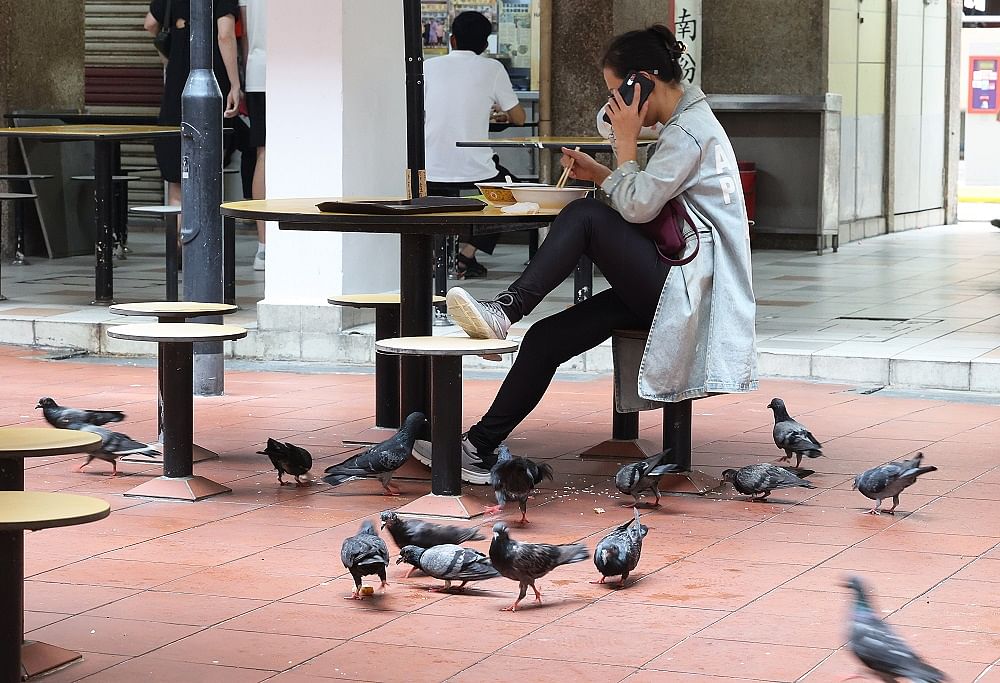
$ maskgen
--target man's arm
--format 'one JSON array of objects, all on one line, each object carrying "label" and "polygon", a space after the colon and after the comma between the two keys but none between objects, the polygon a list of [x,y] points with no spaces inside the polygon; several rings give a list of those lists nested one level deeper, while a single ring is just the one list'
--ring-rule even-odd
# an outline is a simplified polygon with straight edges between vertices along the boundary
[{"label": "man's arm", "polygon": [[143,26],[146,31],[155,36],[160,32],[160,24],[150,12],[147,12]]},{"label": "man's arm", "polygon": [[506,111],[508,121],[515,126],[519,126],[524,124],[526,120],[526,114],[522,105],[519,103],[512,108]]},{"label": "man's arm", "polygon": [[232,87],[226,98],[225,117],[230,118],[237,115],[241,97],[241,86],[238,68],[236,49],[235,26],[235,18],[228,14],[217,18],[219,49]]},{"label": "man's arm", "polygon": [[243,58],[244,65],[246,65],[248,57],[249,48],[248,31],[247,10],[246,6],[241,4],[240,8],[241,18],[241,23],[243,27],[243,35],[239,38],[240,47]]}]

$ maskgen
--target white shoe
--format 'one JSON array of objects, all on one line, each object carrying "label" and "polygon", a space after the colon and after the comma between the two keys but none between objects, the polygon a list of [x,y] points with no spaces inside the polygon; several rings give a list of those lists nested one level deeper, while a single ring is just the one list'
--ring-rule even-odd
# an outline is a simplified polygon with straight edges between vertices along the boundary
[{"label": "white shoe", "polygon": [[[485,460],[480,457],[476,449],[469,440],[467,434],[464,434],[461,442],[462,450],[462,469],[461,478],[463,482],[475,485],[484,485],[490,482],[490,469],[493,463]],[[414,458],[426,466],[431,466],[432,458],[432,449],[431,442],[424,440],[416,440],[412,453]]]},{"label": "white shoe", "polygon": [[472,339],[505,339],[512,324],[501,305],[511,305],[514,297],[508,292],[501,292],[494,301],[480,302],[461,287],[454,287],[448,291],[446,299],[448,314]]},{"label": "white shoe", "polygon": [[254,256],[253,267],[253,271],[265,271],[265,252],[259,252]]}]

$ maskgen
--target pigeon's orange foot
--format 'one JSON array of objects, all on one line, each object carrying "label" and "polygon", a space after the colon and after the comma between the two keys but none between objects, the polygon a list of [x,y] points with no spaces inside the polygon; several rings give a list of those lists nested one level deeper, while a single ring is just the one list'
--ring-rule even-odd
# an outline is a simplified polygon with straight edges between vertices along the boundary
[{"label": "pigeon's orange foot", "polygon": [[388,489],[386,489],[383,494],[384,496],[393,497],[397,497],[401,495],[398,491],[392,491]]},{"label": "pigeon's orange foot", "polygon": [[488,506],[484,508],[484,514],[492,515],[496,515],[501,513],[503,509],[503,506],[499,505],[493,506]]},{"label": "pigeon's orange foot", "polygon": [[893,515],[894,517],[894,509],[896,508],[893,508],[885,510],[884,509],[884,513],[889,515]]},{"label": "pigeon's orange foot", "polygon": [[501,608],[500,612],[501,611],[507,611],[514,612],[517,610],[518,602],[516,602],[511,605],[507,607]]},{"label": "pigeon's orange foot", "polygon": [[387,581],[382,581],[380,585],[378,590],[382,592],[383,592],[387,589],[388,585]]},{"label": "pigeon's orange foot", "polygon": [[361,600],[363,599],[360,595],[358,591],[354,591],[351,596],[347,597],[343,598],[345,599],[350,600]]},{"label": "pigeon's orange foot", "polygon": [[603,577],[598,581],[590,581],[589,583],[596,585],[603,584],[605,583],[606,577],[601,576]]},{"label": "pigeon's orange foot", "polygon": [[881,514],[879,510],[874,508],[869,510],[865,511],[865,514],[877,515]]}]

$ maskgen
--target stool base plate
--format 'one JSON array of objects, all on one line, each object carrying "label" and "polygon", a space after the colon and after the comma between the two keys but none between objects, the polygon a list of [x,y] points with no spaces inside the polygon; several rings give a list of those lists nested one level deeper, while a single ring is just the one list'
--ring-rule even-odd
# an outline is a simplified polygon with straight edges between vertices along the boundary
[{"label": "stool base plate", "polygon": [[[158,455],[147,456],[136,454],[128,455],[120,458],[120,462],[124,462],[136,464],[163,464],[163,458],[162,454],[163,448],[162,441],[150,444],[150,447],[160,452]],[[206,448],[193,443],[192,448],[193,463],[220,458],[219,454]]]},{"label": "stool base plate", "polygon": [[374,445],[383,441],[391,437],[398,432],[398,428],[381,427],[375,426],[357,434],[352,438],[346,438],[341,441],[344,446],[359,447],[365,447]]},{"label": "stool base plate", "polygon": [[661,479],[659,486],[661,491],[702,494],[718,489],[722,484],[721,480],[698,470],[690,470],[685,472],[665,474]]},{"label": "stool base plate", "polygon": [[223,493],[231,493],[231,489],[201,476],[183,477],[174,478],[161,476],[146,482],[124,494],[129,497],[142,497],[177,500],[196,501]]},{"label": "stool base plate", "polygon": [[577,457],[584,460],[640,461],[660,451],[653,442],[641,439],[610,439],[593,446],[581,452]]},{"label": "stool base plate", "polygon": [[427,494],[395,510],[400,517],[412,517],[436,519],[463,520],[469,520],[484,515],[484,509],[483,502],[467,495],[449,496],[443,495]]},{"label": "stool base plate", "polygon": [[82,655],[78,652],[36,641],[26,641],[22,646],[21,656],[22,680],[27,680],[82,659]]}]

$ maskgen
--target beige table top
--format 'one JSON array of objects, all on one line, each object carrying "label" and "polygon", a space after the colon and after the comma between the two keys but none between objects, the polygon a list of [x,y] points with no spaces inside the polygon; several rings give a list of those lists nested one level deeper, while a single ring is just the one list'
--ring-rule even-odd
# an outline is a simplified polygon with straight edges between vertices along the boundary
[{"label": "beige table top", "polygon": [[220,303],[196,302],[147,302],[123,304],[116,304],[109,307],[111,313],[121,315],[188,318],[203,315],[223,315],[233,313],[239,310],[236,305]]},{"label": "beige table top", "polygon": [[477,339],[461,336],[422,336],[412,337],[390,338],[374,342],[377,350],[387,353],[406,355],[434,355],[451,356],[493,354],[511,353],[517,350],[519,343],[508,340],[484,339]]},{"label": "beige table top", "polygon": [[[328,297],[327,301],[331,304],[362,308],[367,308],[379,306],[396,305],[400,305],[401,294],[397,293],[379,293],[377,294],[350,294],[336,295]],[[436,305],[442,304],[446,301],[445,297],[434,294],[432,303]]]},{"label": "beige table top", "polygon": [[40,457],[89,452],[97,449],[101,443],[101,437],[96,433],[43,427],[0,427],[0,457]]},{"label": "beige table top", "polygon": [[57,125],[17,127],[0,128],[0,137],[14,137],[44,139],[88,140],[105,139],[141,139],[179,135],[181,131],[180,126],[103,124],[63,124]]},{"label": "beige table top", "polygon": [[[612,143],[607,139],[597,136],[530,136],[526,137],[494,138],[482,140],[460,141],[456,142],[456,146],[461,147],[532,147],[548,149],[572,148],[579,147],[583,151],[608,151],[612,149]],[[636,142],[641,147],[655,143],[656,139],[641,139]]]},{"label": "beige table top", "polygon": [[110,327],[106,330],[110,337],[137,341],[163,342],[168,343],[216,341],[222,341],[238,339],[247,336],[247,330],[241,327],[230,325],[223,325],[183,322],[185,323],[158,323],[130,324]]},{"label": "beige table top", "polygon": [[97,498],[71,494],[28,491],[0,491],[0,530],[6,531],[17,530],[35,530],[76,525],[96,521],[107,517],[110,512],[110,503]]}]

